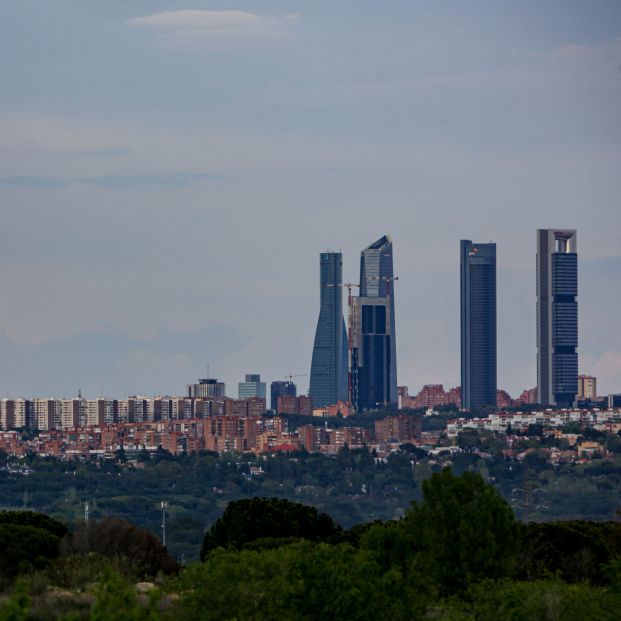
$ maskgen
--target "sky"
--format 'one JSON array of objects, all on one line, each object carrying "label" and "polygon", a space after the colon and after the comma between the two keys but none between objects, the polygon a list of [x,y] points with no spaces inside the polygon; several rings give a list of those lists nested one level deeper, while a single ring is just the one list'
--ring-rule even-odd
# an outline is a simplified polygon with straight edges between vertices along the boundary
[{"label": "sky", "polygon": [[621,4],[616,0],[426,1],[308,0],[137,0],[77,1],[2,0],[0,10],[0,396],[108,396],[121,398],[130,394],[183,394],[186,384],[209,374],[224,380],[232,397],[245,373],[260,373],[267,382],[294,374],[301,390],[306,391],[319,303],[319,252],[342,250],[345,281],[357,281],[360,250],[387,232],[394,240],[399,384],[416,393],[425,383],[459,384],[459,240],[495,241],[498,255],[498,384],[515,396],[536,383],[535,286],[536,228],[577,228],[579,257],[580,372],[598,376],[600,393],[621,392]]}]

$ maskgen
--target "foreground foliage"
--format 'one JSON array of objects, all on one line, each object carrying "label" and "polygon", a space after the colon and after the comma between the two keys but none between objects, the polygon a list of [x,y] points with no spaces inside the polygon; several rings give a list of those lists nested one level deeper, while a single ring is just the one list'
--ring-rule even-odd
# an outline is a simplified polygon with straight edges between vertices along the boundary
[{"label": "foreground foliage", "polygon": [[[479,474],[467,473],[457,477],[447,469],[430,477],[423,485],[423,495],[401,520],[369,523],[344,531],[328,517],[311,508],[278,499],[259,498],[230,503],[220,521],[206,534],[203,549],[204,562],[192,564],[178,574],[164,575],[165,562],[149,563],[151,550],[157,559],[163,549],[125,524],[92,522],[63,537],[56,557],[50,556],[42,566],[31,562],[17,567],[18,580],[0,601],[0,621],[96,620],[162,621],[271,620],[311,621],[317,619],[411,621],[431,619],[441,621],[605,621],[618,619],[621,608],[621,523],[568,522],[518,525],[509,506]],[[42,530],[45,520],[33,514],[25,517],[23,527]],[[132,563],[123,550],[124,545],[141,563]],[[22,551],[31,557],[37,546]],[[14,527],[8,515],[3,526]]]}]

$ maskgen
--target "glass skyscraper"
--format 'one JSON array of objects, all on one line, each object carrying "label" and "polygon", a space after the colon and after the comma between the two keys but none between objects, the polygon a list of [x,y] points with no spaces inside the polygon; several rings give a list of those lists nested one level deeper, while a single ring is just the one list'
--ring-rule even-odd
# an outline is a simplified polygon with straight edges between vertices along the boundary
[{"label": "glass skyscraper", "polygon": [[397,403],[397,379],[396,356],[393,259],[392,242],[389,236],[385,235],[364,249],[361,254],[360,271],[360,296],[353,299],[351,334],[352,346],[351,372],[352,376],[352,402],[357,411],[364,411]]},{"label": "glass skyscraper", "polygon": [[276,411],[278,403],[278,397],[285,396],[297,397],[297,385],[291,381],[284,381],[278,380],[271,383],[270,391],[271,403],[271,410]]},{"label": "glass skyscraper", "polygon": [[256,398],[255,397],[266,399],[266,384],[260,380],[260,374],[245,374],[245,381],[238,383],[238,399]]},{"label": "glass skyscraper", "polygon": [[497,376],[497,336],[496,313],[496,243],[476,244],[469,240],[460,240],[461,328],[461,372],[462,406],[467,409],[476,409],[486,406],[496,406]]},{"label": "glass skyscraper", "polygon": [[339,400],[346,401],[348,396],[347,363],[347,339],[342,304],[342,254],[333,252],[320,253],[320,311],[315,336],[312,358],[309,392],[313,407],[323,407],[334,404]]},{"label": "glass skyscraper", "polygon": [[578,385],[578,313],[577,300],[578,278],[577,253],[577,230],[559,229],[538,229],[537,234],[537,383],[539,403],[544,406],[571,407],[575,404]]}]

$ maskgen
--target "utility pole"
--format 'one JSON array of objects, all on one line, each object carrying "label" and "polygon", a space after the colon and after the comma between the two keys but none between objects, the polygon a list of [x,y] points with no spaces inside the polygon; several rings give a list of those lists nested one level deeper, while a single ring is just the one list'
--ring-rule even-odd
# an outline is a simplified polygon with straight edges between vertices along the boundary
[{"label": "utility pole", "polygon": [[161,525],[163,536],[163,542],[164,548],[166,545],[166,512],[167,504],[166,500],[161,502],[162,517],[162,521]]},{"label": "utility pole", "polygon": [[89,505],[88,500],[85,501],[84,514],[84,520],[87,524],[89,520]]}]

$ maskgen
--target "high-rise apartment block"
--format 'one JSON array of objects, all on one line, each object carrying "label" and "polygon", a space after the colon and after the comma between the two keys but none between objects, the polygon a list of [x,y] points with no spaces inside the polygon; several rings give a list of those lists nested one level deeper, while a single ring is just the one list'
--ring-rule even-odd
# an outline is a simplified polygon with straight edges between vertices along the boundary
[{"label": "high-rise apartment block", "polygon": [[301,395],[298,397],[285,395],[278,397],[276,410],[277,414],[297,414],[309,416],[312,415],[312,405],[310,396]]},{"label": "high-rise apartment block", "polygon": [[259,398],[266,399],[266,386],[265,382],[262,382],[260,378],[260,374],[245,374],[245,381],[238,383],[238,399]]},{"label": "high-rise apartment block", "polygon": [[391,404],[397,404],[398,397],[397,390],[394,296],[393,252],[391,238],[387,235],[382,237],[362,251],[360,265],[360,296],[352,299],[350,326],[351,356],[351,401],[357,411],[371,410]]},{"label": "high-rise apartment block", "polygon": [[578,375],[578,385],[577,400],[588,400],[593,401],[597,399],[597,378],[589,375]]},{"label": "high-rise apartment block", "polygon": [[497,344],[496,321],[496,243],[477,244],[469,240],[461,240],[460,245],[461,324],[461,371],[462,407],[469,410],[496,405],[497,387]]},{"label": "high-rise apartment block", "polygon": [[334,252],[320,253],[320,312],[317,324],[312,357],[309,393],[314,407],[321,407],[347,399],[347,338],[342,309],[342,254]]},{"label": "high-rise apartment block", "polygon": [[87,405],[85,400],[81,398],[75,398],[73,399],[64,399],[61,403],[61,424],[63,429],[71,429],[85,426],[86,418]]},{"label": "high-rise apartment block", "polygon": [[560,229],[539,229],[537,233],[537,374],[538,402],[544,406],[571,407],[575,404],[578,388],[578,313],[577,296],[578,288],[577,235],[576,230]]},{"label": "high-rise apartment block", "polygon": [[222,398],[225,396],[225,384],[216,379],[206,378],[204,379],[199,379],[197,384],[189,384],[187,387],[189,397],[198,398],[209,398],[207,397]]}]

